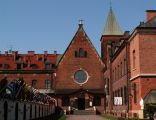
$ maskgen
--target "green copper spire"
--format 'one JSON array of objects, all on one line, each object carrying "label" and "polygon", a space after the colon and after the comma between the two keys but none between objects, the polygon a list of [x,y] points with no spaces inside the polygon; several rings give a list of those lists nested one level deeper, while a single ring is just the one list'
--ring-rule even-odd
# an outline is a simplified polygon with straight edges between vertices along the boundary
[{"label": "green copper spire", "polygon": [[107,20],[105,26],[104,30],[103,35],[123,35],[123,34],[117,21],[116,20],[116,19],[113,12],[112,8],[110,6],[110,9]]}]

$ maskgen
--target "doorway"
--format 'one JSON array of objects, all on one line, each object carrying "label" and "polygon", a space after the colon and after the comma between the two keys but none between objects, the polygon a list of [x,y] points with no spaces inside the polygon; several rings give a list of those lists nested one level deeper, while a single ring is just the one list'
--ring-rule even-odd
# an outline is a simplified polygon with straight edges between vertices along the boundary
[{"label": "doorway", "polygon": [[78,98],[78,110],[85,110],[85,98]]}]

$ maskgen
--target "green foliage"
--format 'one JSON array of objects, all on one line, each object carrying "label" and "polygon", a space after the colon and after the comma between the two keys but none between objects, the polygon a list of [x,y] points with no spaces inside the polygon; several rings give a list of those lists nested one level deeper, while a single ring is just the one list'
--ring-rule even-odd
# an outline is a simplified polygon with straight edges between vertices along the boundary
[{"label": "green foliage", "polygon": [[102,117],[107,119],[108,120],[118,120],[118,118],[114,116],[108,115],[101,115]]},{"label": "green foliage", "polygon": [[66,116],[64,115],[58,120],[66,120]]}]

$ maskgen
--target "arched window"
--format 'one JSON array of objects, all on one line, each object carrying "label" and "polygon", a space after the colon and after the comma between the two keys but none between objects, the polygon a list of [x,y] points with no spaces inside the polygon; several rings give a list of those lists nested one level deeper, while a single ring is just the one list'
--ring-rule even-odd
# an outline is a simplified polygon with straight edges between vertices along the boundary
[{"label": "arched window", "polygon": [[134,103],[137,103],[137,96],[136,87],[136,83],[133,84],[134,94]]},{"label": "arched window", "polygon": [[79,50],[79,57],[84,57],[85,55],[84,51],[81,47]]},{"label": "arched window", "polygon": [[75,57],[78,57],[78,53],[79,52],[75,51]]},{"label": "arched window", "polygon": [[133,70],[136,66],[136,54],[134,49],[133,52]]},{"label": "arched window", "polygon": [[78,51],[74,51],[76,52],[74,53],[76,58],[79,57],[87,57],[87,50],[86,52],[83,48],[79,48],[79,50]]}]

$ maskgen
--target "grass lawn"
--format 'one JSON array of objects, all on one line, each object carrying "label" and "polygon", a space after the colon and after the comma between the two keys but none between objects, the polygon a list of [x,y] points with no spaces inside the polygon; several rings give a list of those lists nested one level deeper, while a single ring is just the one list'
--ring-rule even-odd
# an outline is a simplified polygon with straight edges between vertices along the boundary
[{"label": "grass lawn", "polygon": [[66,116],[64,115],[58,120],[66,120]]},{"label": "grass lawn", "polygon": [[110,115],[100,115],[104,118],[110,120],[119,120],[115,117]]}]

